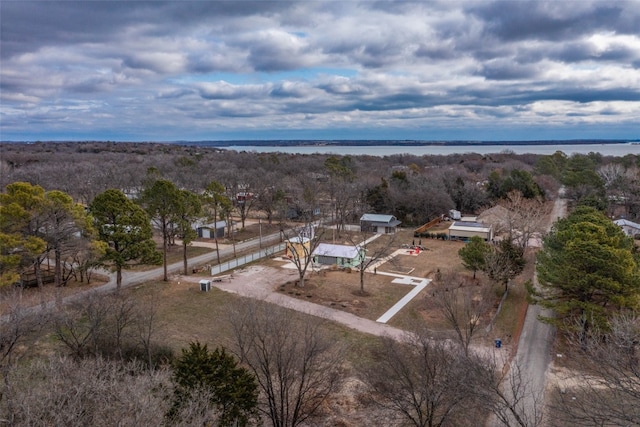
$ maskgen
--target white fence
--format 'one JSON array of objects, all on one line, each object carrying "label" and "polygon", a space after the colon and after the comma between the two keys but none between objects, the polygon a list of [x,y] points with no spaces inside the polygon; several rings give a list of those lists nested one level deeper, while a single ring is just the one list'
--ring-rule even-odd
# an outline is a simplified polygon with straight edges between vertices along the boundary
[{"label": "white fence", "polygon": [[257,252],[241,256],[211,267],[211,276],[216,275],[236,268],[260,259],[271,256],[280,251],[284,251],[286,247],[286,243],[280,243],[280,244],[261,249]]}]

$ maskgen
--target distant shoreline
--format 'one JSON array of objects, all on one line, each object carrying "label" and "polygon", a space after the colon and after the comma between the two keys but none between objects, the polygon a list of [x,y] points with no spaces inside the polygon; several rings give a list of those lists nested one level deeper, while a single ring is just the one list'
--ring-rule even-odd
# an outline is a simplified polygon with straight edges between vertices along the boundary
[{"label": "distant shoreline", "polygon": [[613,145],[621,144],[640,145],[640,139],[631,140],[587,139],[576,139],[572,140],[512,140],[490,141],[456,140],[435,141],[423,140],[203,140],[193,141],[187,140],[165,141],[124,141],[102,140],[49,140],[27,141],[0,141],[0,144],[23,144],[76,143],[80,144],[87,143],[143,144],[163,144],[213,147],[218,148],[241,147],[333,147],[455,147],[526,146]]},{"label": "distant shoreline", "polygon": [[203,145],[217,147],[246,146],[267,147],[329,147],[334,146],[338,147],[342,146],[346,147],[351,146],[399,146],[403,147],[428,146],[521,146],[535,145],[537,146],[544,145],[583,145],[606,144],[619,144],[640,143],[640,140],[591,140],[582,139],[578,140],[537,140],[515,141],[431,141],[409,140],[244,140],[204,141],[179,141],[165,142],[170,144],[193,145]]}]

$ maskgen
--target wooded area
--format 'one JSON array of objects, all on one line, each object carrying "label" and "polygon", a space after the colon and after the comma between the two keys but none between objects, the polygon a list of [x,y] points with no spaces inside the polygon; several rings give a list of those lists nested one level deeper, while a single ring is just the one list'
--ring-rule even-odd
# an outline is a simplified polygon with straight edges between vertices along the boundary
[{"label": "wooded area", "polygon": [[[542,241],[537,267],[543,289],[529,288],[533,301],[552,307],[562,315],[553,319],[562,332],[561,348],[574,354],[602,380],[582,383],[598,387],[600,399],[612,403],[619,397],[621,406],[596,405],[598,416],[590,419],[587,388],[577,390],[578,404],[560,392],[546,412],[571,414],[582,423],[640,422],[634,403],[639,403],[637,349],[640,327],[635,314],[640,302],[637,244],[609,220],[615,218],[640,219],[640,156],[630,155],[620,158],[586,155],[517,155],[507,151],[486,156],[472,153],[443,156],[354,156],[235,152],[212,148],[150,143],[75,143],[0,144],[0,283],[5,291],[20,281],[21,274],[32,274],[38,287],[44,286],[44,262],[53,263],[53,286],[62,287],[70,280],[88,281],[96,266],[116,271],[118,290],[113,295],[89,294],[64,305],[60,297],[54,310],[33,310],[20,305],[20,291],[3,293],[0,335],[0,424],[29,425],[36,421],[61,425],[196,425],[254,425],[260,418],[275,426],[320,425],[314,417],[347,380],[358,383],[355,393],[378,416],[392,424],[471,426],[491,414],[506,425],[534,426],[543,422],[541,405],[533,416],[518,404],[529,391],[516,366],[504,373],[501,364],[469,349],[489,294],[478,300],[465,293],[463,283],[474,283],[478,271],[507,292],[513,279],[523,271],[531,239]],[[427,324],[416,322],[403,340],[384,339],[362,345],[356,362],[330,322],[242,300],[227,304],[228,337],[207,347],[195,342],[177,358],[162,341],[154,296],[139,297],[121,290],[122,271],[143,264],[163,264],[167,282],[167,249],[180,239],[187,275],[187,247],[197,236],[192,225],[198,221],[236,220],[243,229],[249,219],[280,225],[281,234],[301,239],[311,223],[319,220],[347,240],[368,235],[346,232],[365,212],[393,215],[411,230],[455,210],[474,216],[496,205],[506,210],[496,244],[473,238],[452,263],[464,265],[469,276],[438,270],[434,299],[454,334],[450,344],[434,340]],[[546,201],[558,198],[561,186],[573,213],[547,232],[549,211]],[[52,336],[60,345],[49,359],[28,363],[29,349],[37,347],[41,336]],[[365,247],[367,258],[358,269],[361,295],[365,295],[364,270],[389,253],[390,245]],[[296,261],[301,288],[316,239]],[[74,399],[62,399],[75,380],[84,382]],[[219,369],[201,373],[198,363],[214,363]],[[219,388],[220,381],[235,387],[233,394]],[[59,390],[48,397],[37,390],[49,388]],[[588,273],[588,280],[571,282],[573,277]],[[92,410],[72,412],[89,401]],[[615,346],[610,353],[603,350],[603,342]],[[623,373],[630,379],[617,383]]]}]

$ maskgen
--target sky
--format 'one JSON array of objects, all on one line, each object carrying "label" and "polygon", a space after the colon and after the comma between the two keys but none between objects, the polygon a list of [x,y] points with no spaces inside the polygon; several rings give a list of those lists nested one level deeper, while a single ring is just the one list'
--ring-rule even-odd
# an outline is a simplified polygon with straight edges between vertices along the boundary
[{"label": "sky", "polygon": [[0,11],[0,141],[65,140],[106,140],[119,141],[349,139],[443,140],[639,139],[640,131],[640,1],[356,1],[79,1],[1,1]]}]

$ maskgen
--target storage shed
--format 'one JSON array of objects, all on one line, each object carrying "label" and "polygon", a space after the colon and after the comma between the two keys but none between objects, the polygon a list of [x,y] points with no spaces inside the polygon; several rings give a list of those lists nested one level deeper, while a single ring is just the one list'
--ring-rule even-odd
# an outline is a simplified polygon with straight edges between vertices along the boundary
[{"label": "storage shed", "polygon": [[213,223],[198,225],[196,229],[199,238],[223,238],[225,234],[226,221],[218,221]]},{"label": "storage shed", "polygon": [[456,221],[451,224],[448,231],[449,239],[452,240],[467,240],[474,236],[478,236],[487,241],[493,240],[493,230],[491,226],[475,222],[470,222]]},{"label": "storage shed", "polygon": [[336,265],[340,267],[356,267],[364,261],[366,255],[364,248],[357,246],[351,246],[320,243],[313,252],[313,261],[315,264],[326,265]]},{"label": "storage shed", "polygon": [[395,234],[397,226],[402,223],[393,215],[374,214],[364,214],[360,219],[360,223],[361,231],[366,232],[373,232],[379,234]]}]

